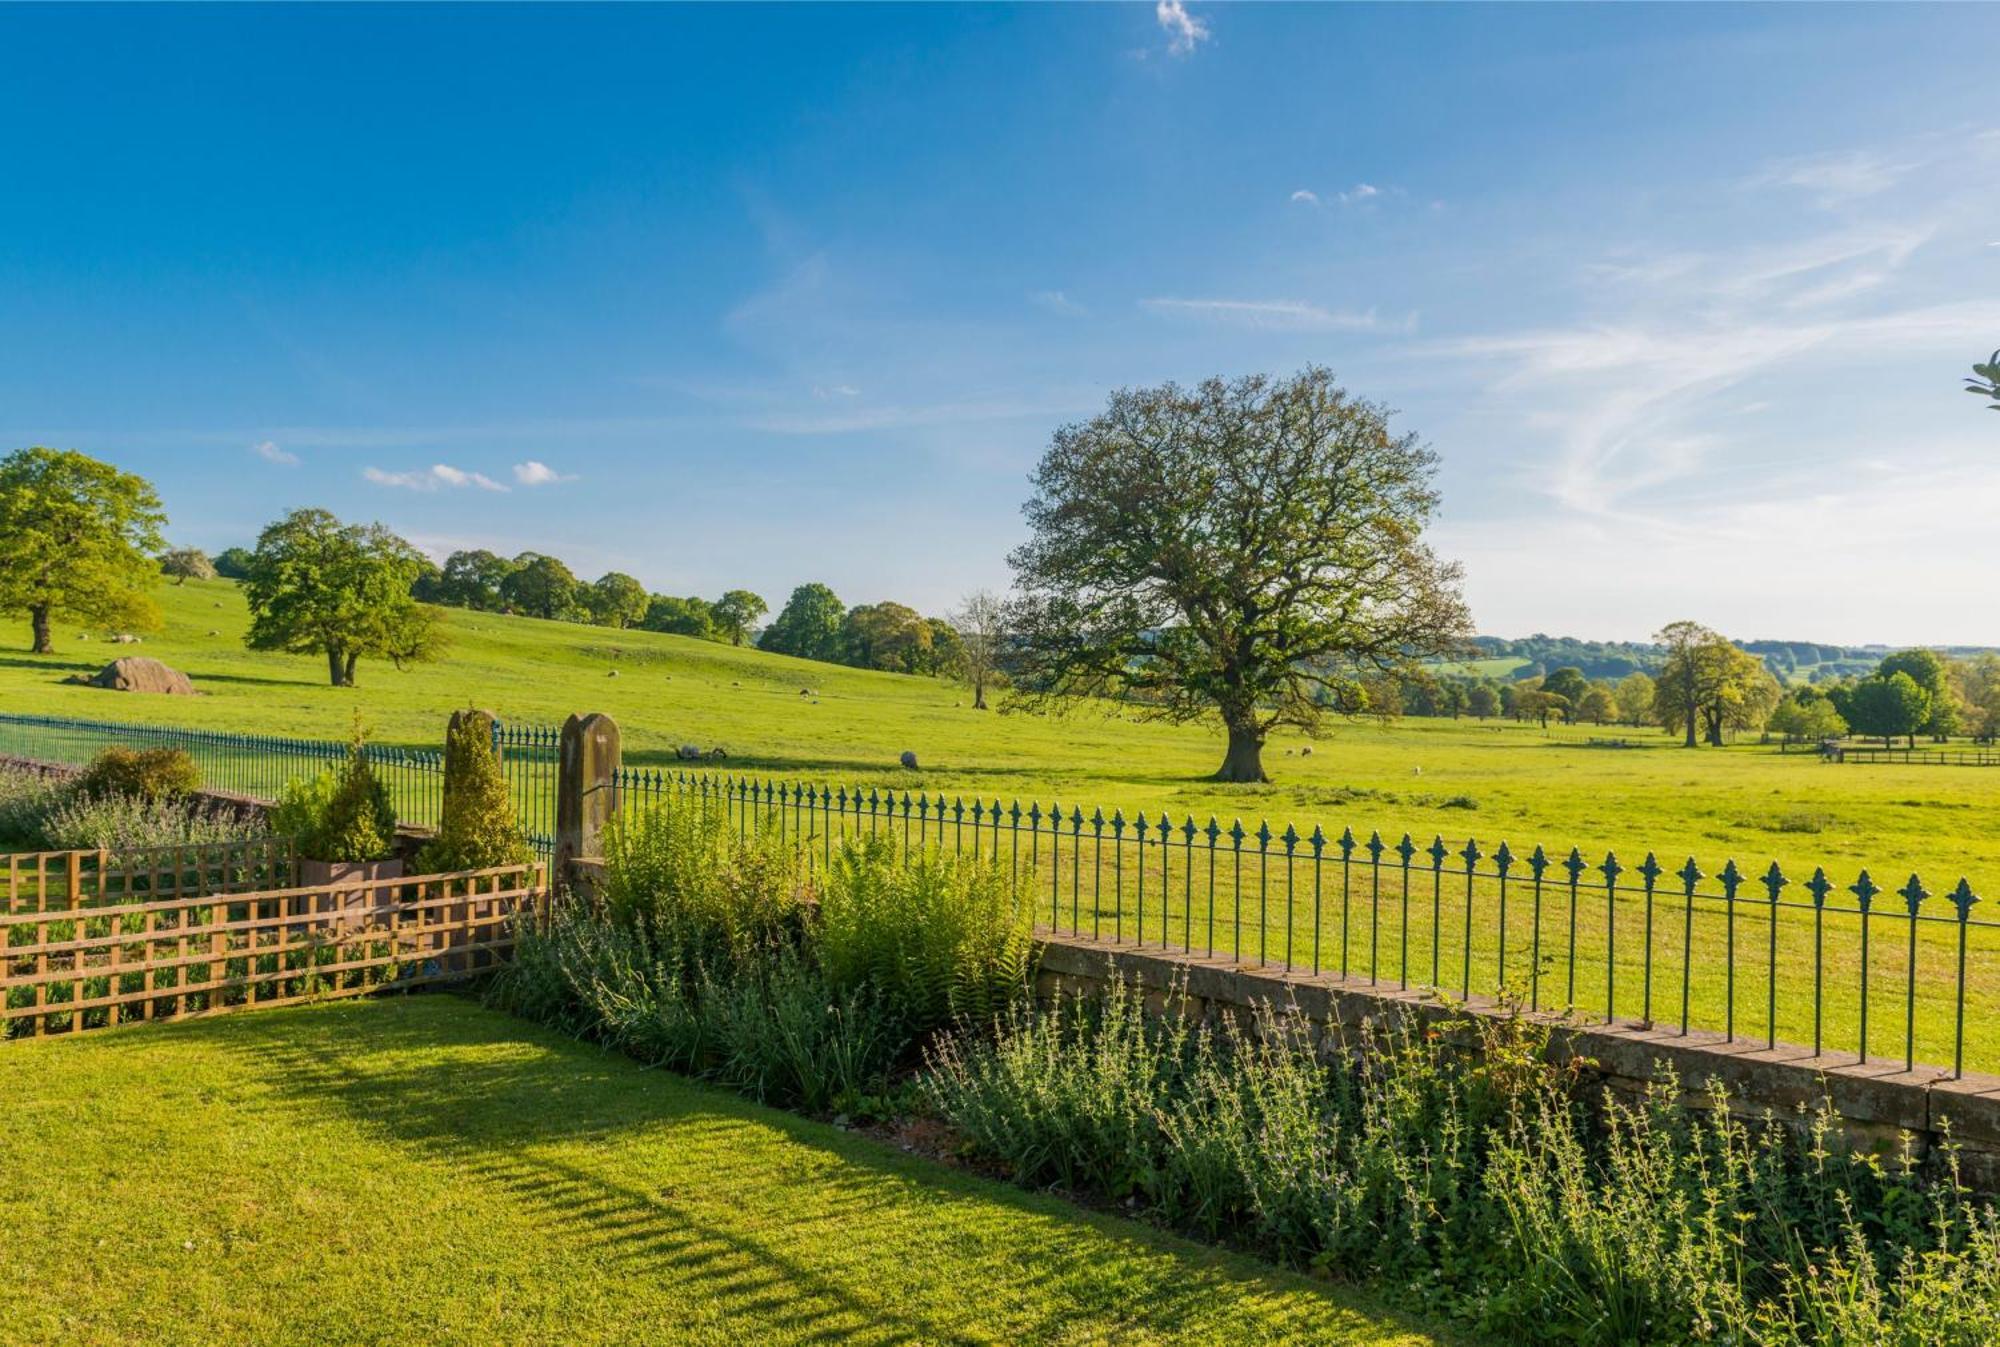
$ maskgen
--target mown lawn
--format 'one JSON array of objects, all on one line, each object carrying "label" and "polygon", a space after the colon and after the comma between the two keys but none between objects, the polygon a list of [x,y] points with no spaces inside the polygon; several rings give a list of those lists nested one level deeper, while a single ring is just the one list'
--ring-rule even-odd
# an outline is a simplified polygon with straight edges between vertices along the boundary
[{"label": "mown lawn", "polygon": [[901,1342],[1214,1342],[1423,1343],[1437,1339],[1362,1297],[945,1168],[851,1133],[766,1109],[569,1041],[451,995],[431,995],[262,1012],[0,1046],[0,1341],[26,1344]]}]

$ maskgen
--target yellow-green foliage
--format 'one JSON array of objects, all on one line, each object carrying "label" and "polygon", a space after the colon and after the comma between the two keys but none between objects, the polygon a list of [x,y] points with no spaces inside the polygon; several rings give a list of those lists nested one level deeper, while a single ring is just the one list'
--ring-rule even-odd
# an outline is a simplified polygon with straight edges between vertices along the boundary
[{"label": "yellow-green foliage", "polygon": [[135,750],[123,747],[111,747],[98,752],[77,780],[81,793],[92,796],[118,795],[150,800],[176,798],[190,794],[200,788],[201,778],[197,765],[185,750],[168,747]]},{"label": "yellow-green foliage", "polygon": [[901,856],[890,837],[875,835],[847,841],[834,856],[820,896],[819,931],[822,958],[835,990],[873,987],[912,1033],[935,1029],[962,1017],[985,1019],[1026,987],[1032,960],[1032,917],[1027,887],[1000,865],[934,851]]},{"label": "yellow-green foliage", "polygon": [[642,930],[661,947],[679,951],[695,962],[723,961],[742,967],[780,946],[795,944],[810,883],[798,853],[772,836],[757,834],[740,840],[720,811],[687,802],[648,811],[629,810],[615,819],[604,835],[606,870],[601,898],[610,919]]},{"label": "yellow-green foliage", "polygon": [[394,854],[396,820],[387,789],[376,777],[357,738],[342,769],[288,783],[271,817],[272,832],[293,838],[300,857],[327,862],[364,862],[388,858]]},{"label": "yellow-green foliage", "polygon": [[522,864],[529,859],[530,849],[513,807],[506,782],[493,750],[487,723],[481,716],[462,716],[448,733],[445,760],[445,789],[437,837],[419,854],[418,867],[426,873],[441,873]]}]

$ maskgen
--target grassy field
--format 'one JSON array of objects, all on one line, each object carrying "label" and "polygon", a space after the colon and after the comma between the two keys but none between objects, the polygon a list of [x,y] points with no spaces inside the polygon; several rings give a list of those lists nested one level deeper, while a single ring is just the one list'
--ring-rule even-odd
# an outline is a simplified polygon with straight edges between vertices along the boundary
[{"label": "grassy field", "polygon": [[[1757,869],[1773,858],[1801,878],[1820,862],[1847,881],[1862,865],[1899,879],[1917,869],[1939,890],[1963,874],[2000,892],[2000,770],[1893,765],[1837,766],[1755,745],[1688,752],[1654,730],[1439,721],[1339,724],[1315,744],[1293,734],[1276,739],[1267,755],[1273,785],[1221,786],[1204,779],[1221,758],[1218,729],[1144,724],[1092,712],[1061,719],[973,711],[961,688],[932,680],[859,671],[675,637],[451,611],[452,650],[443,662],[399,672],[384,661],[364,662],[356,690],[325,687],[323,659],[246,652],[240,644],[248,613],[234,584],[221,581],[163,588],[166,628],[135,649],[186,670],[206,695],[191,701],[129,696],[62,684],[68,674],[93,670],[124,649],[60,631],[57,656],[27,655],[25,626],[0,630],[0,709],[295,735],[344,736],[357,707],[379,739],[437,745],[449,710],[477,703],[515,721],[557,722],[573,711],[604,710],[620,721],[630,761],[668,761],[675,744],[727,747],[730,770],[1112,808],[1272,821],[1453,838],[1617,854],[1634,863],[1649,849],[1677,859],[1693,853],[1712,871],[1728,856]],[[920,755],[920,774],[895,768],[904,749]]]},{"label": "grassy field", "polygon": [[[670,763],[675,744],[727,747],[731,772],[1103,809],[1282,826],[1443,838],[1566,856],[1575,845],[1593,865],[1614,850],[1629,870],[1616,919],[1618,1013],[1637,1018],[1647,1009],[1637,936],[1644,927],[1630,869],[1652,850],[1670,872],[1691,854],[1711,877],[1732,857],[1752,877],[1778,860],[1798,901],[1816,864],[1843,887],[1865,866],[1886,890],[1921,872],[1943,916],[1943,896],[1963,874],[1977,891],[2000,895],[1999,771],[1967,767],[1832,764],[1754,744],[1688,751],[1655,730],[1413,720],[1392,725],[1340,723],[1316,743],[1284,736],[1269,749],[1270,786],[1222,786],[1207,780],[1222,748],[1215,729],[1149,724],[1095,711],[1062,719],[972,711],[961,688],[931,680],[851,670],[679,638],[452,611],[450,656],[411,671],[364,663],[357,690],[325,687],[320,660],[244,651],[246,609],[230,582],[164,587],[166,628],[138,648],[190,672],[206,696],[173,700],[113,694],[61,682],[121,650],[64,631],[56,657],[0,649],[0,703],[4,709],[337,738],[357,711],[383,741],[436,745],[451,708],[479,703],[516,722],[557,722],[575,710],[609,711],[624,729],[628,763]],[[1308,963],[1317,935],[1323,967],[1334,967],[1343,924],[1356,960],[1369,948],[1386,978],[1427,981],[1434,958],[1450,987],[1463,960],[1462,885],[1446,879],[1440,905],[1446,938],[1431,943],[1428,860],[1417,859],[1405,940],[1401,880],[1392,856],[1380,896],[1357,887],[1343,912],[1328,891],[1318,924],[1281,873],[1247,875],[1248,902],[1239,945],[1234,892],[1217,915],[1217,943],[1251,957]],[[1732,991],[1741,1032],[1762,1039],[1772,979],[1767,925],[1750,884],[1737,925],[1738,977],[1723,975],[1728,928],[1711,905],[1695,915],[1692,958],[1682,958],[1678,907],[1662,907],[1655,939],[1654,1018],[1675,1023],[1684,972],[1695,1027],[1723,1028]],[[1488,882],[1476,893],[1473,987],[1530,986],[1535,937],[1525,889],[1514,886],[1502,978],[1498,895]],[[1951,1061],[1953,931],[1927,927],[1919,948],[1916,1055],[1925,1062]],[[1811,914],[1780,913],[1777,1037],[1813,1041]],[[1878,921],[1869,962],[1871,1051],[1900,1054],[1908,979],[1901,932]],[[1851,917],[1829,920],[1822,1029],[1828,1043],[1852,1053],[1861,1017],[1856,925]],[[2000,1069],[2000,931],[1973,931],[1966,1061],[1977,1069]],[[1057,916],[1082,928],[1136,935],[1136,859],[1127,852],[1125,875],[1067,877]],[[1590,875],[1578,909],[1577,1006],[1604,1013],[1607,913]],[[1569,999],[1566,894],[1549,892],[1538,988],[1544,1006]],[[1203,943],[1211,927],[1200,902],[1162,910],[1155,884],[1148,933]],[[893,766],[902,749],[920,754],[921,773]]]},{"label": "grassy field", "polygon": [[850,1133],[772,1111],[571,1042],[453,996],[420,996],[272,1011],[0,1048],[0,1088],[11,1105],[0,1139],[0,1318],[8,1344],[87,1344],[909,1342],[1282,1342],[1418,1344],[1437,1340],[1366,1298],[947,1169]]}]

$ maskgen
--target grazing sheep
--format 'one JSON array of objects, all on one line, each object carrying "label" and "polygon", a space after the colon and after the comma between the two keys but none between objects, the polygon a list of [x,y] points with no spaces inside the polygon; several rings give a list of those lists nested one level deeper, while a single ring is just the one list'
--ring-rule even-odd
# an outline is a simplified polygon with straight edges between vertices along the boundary
[{"label": "grazing sheep", "polygon": [[683,760],[697,760],[702,756],[701,751],[696,745],[684,744],[677,749],[677,757]]},{"label": "grazing sheep", "polygon": [[607,677],[615,678],[619,676],[619,671],[615,669],[607,670]]},{"label": "grazing sheep", "polygon": [[1309,745],[1301,747],[1299,751],[1301,756],[1311,756],[1313,752],[1313,748]]},{"label": "grazing sheep", "polygon": [[902,767],[911,770],[917,770],[919,765],[917,755],[912,751],[903,751],[900,756],[899,761]]}]

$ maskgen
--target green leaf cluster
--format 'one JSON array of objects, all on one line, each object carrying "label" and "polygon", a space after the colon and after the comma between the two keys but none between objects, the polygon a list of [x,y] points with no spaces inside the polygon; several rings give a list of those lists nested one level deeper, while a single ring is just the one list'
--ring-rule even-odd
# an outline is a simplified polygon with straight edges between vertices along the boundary
[{"label": "green leaf cluster", "polygon": [[321,862],[356,863],[387,859],[395,854],[396,818],[386,786],[374,774],[361,743],[357,737],[342,768],[289,782],[270,818],[273,832],[292,838],[300,856]]},{"label": "green leaf cluster", "polygon": [[819,949],[831,985],[839,991],[873,988],[909,1034],[919,1035],[961,1020],[986,1020],[1026,989],[1032,964],[1032,904],[1024,885],[1000,867],[933,851],[900,856],[892,839],[877,835],[845,842],[833,858],[819,899]]}]

